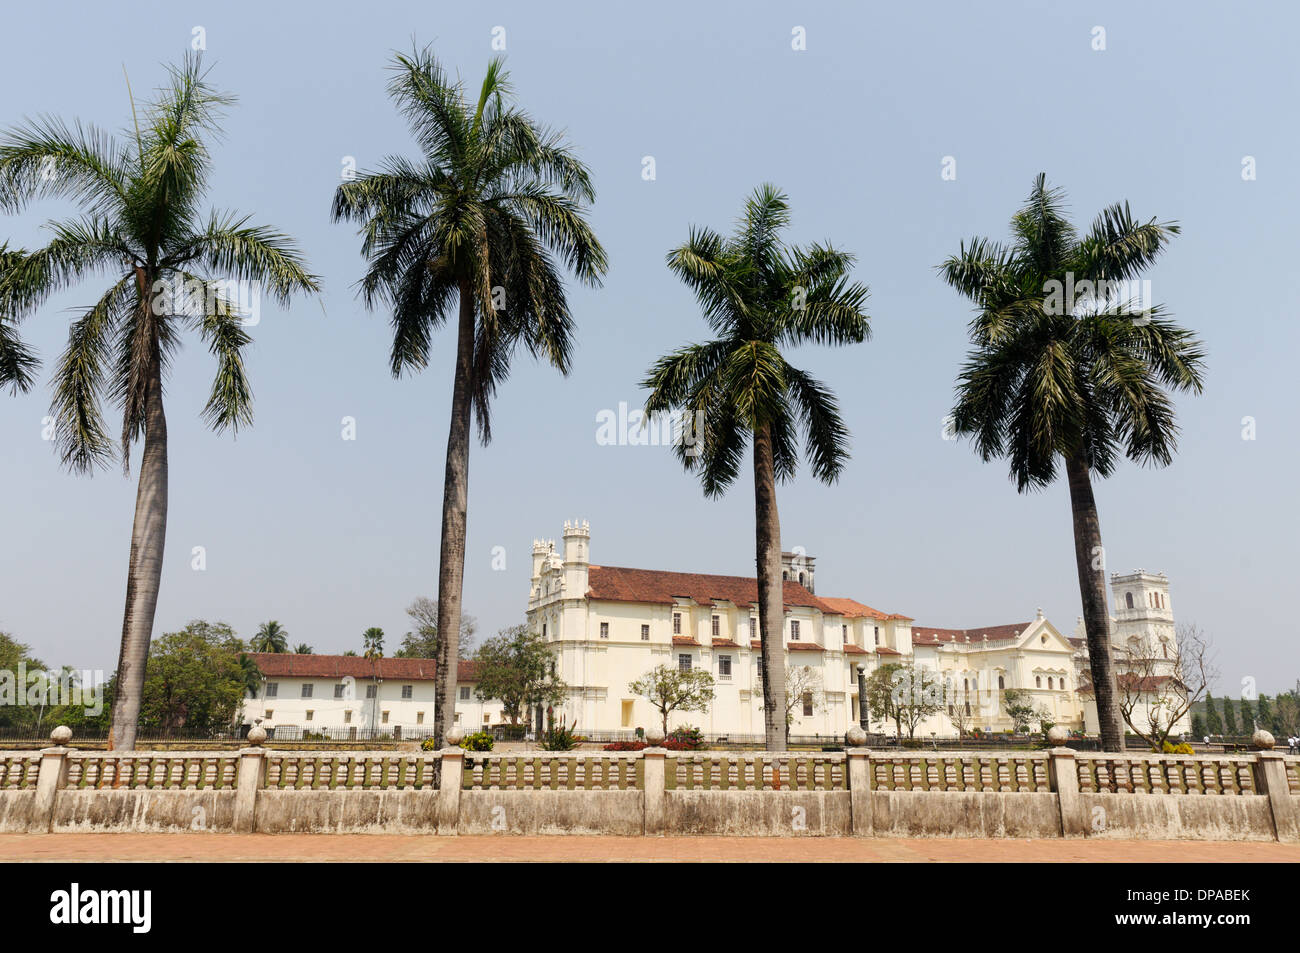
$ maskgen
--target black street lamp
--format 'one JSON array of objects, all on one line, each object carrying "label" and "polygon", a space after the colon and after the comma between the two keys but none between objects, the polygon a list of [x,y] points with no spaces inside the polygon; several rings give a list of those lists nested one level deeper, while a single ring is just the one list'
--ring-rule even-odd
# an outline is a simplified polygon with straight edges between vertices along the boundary
[{"label": "black street lamp", "polygon": [[866,693],[865,666],[859,662],[856,667],[857,671],[859,702],[859,724],[864,732],[869,732],[869,712]]}]

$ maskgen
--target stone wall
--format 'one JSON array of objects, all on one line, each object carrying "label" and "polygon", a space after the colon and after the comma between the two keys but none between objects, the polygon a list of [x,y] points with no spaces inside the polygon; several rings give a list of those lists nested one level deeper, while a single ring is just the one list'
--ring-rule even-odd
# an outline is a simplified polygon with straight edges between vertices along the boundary
[{"label": "stone wall", "polygon": [[1113,755],[1056,748],[1042,752],[887,752],[852,747],[847,753],[673,752],[651,747],[639,752],[506,752],[280,751],[251,746],[237,752],[92,752],[57,746],[37,752],[0,752],[0,832],[126,831],[391,832],[454,834],[660,834],[812,836],[1071,837],[1296,841],[1300,838],[1300,758],[1269,751],[1221,756]]}]

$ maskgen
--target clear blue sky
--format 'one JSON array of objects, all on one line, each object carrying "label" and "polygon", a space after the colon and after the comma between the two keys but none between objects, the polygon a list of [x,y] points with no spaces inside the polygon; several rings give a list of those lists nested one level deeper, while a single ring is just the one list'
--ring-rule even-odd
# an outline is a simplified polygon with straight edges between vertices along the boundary
[{"label": "clear blue sky", "polygon": [[[791,195],[794,241],[830,240],[860,256],[856,277],[870,285],[874,339],[853,349],[805,349],[795,360],[835,387],[853,434],[854,461],[840,484],[827,488],[803,474],[780,492],[784,544],[818,556],[818,592],[847,596],[942,627],[1026,621],[1038,605],[1067,632],[1080,612],[1066,486],[1020,497],[1000,464],[981,464],[968,446],[940,439],[965,341],[968,306],[936,278],[935,266],[968,235],[1002,236],[1039,170],[1068,191],[1076,221],[1085,226],[1103,205],[1127,198],[1138,216],[1180,221],[1185,231],[1150,275],[1154,297],[1207,342],[1210,365],[1205,395],[1178,399],[1182,451],[1165,471],[1126,465],[1096,490],[1110,569],[1167,571],[1177,619],[1199,623],[1215,641],[1228,692],[1249,676],[1271,694],[1300,676],[1293,598],[1297,543],[1295,210],[1299,207],[1295,6],[1253,5],[1247,10],[1179,3],[685,4],[173,4],[16,5],[0,38],[0,125],[45,112],[121,130],[130,119],[122,68],[145,94],[203,26],[215,84],[239,96],[216,151],[211,203],[243,210],[298,237],[324,285],[322,297],[264,313],[248,363],[256,394],[256,426],[234,439],[210,434],[198,419],[213,369],[205,349],[189,340],[170,377],[171,512],[157,634],[196,618],[228,621],[244,636],[272,617],[321,652],[358,648],[363,628],[381,625],[395,649],[413,596],[434,593],[453,339],[445,334],[426,373],[396,382],[387,372],[388,324],[353,296],[363,266],[354,232],[327,219],[345,155],[363,167],[415,147],[384,93],[388,55],[418,37],[475,84],[491,54],[492,28],[502,26],[519,99],[539,119],[566,129],[593,170],[599,198],[591,217],[612,264],[604,289],[573,291],[580,346],[569,378],[522,358],[497,400],[494,444],[473,450],[465,605],[488,632],[523,619],[533,536],[559,536],[565,518],[590,519],[596,563],[746,575],[753,569],[752,488],[742,480],[723,501],[708,501],[664,448],[596,446],[596,413],[645,399],[637,385],[653,357],[706,331],[691,297],[662,264],[693,222],[726,229],[755,184],[772,180]],[[0,480],[6,502],[0,549],[0,623],[49,663],[113,670],[119,639],[135,482],[112,470],[89,479],[64,473],[40,429],[49,401],[48,364],[39,391],[0,400]],[[55,300],[23,327],[48,363],[61,349],[71,309],[99,296],[90,284]],[[0,236],[27,246],[41,241],[40,222],[65,210],[48,202],[0,222]],[[190,570],[192,547],[206,547],[207,571]],[[358,440],[340,439],[342,417],[357,419]],[[957,180],[940,179],[943,156],[956,157]],[[1256,158],[1258,180],[1242,181],[1242,157]],[[791,50],[793,27],[806,28],[807,50]],[[1256,418],[1257,440],[1240,438],[1244,416]],[[645,155],[655,156],[657,180],[641,179]],[[1106,50],[1092,50],[1093,26],[1106,28]],[[492,547],[505,547],[506,570],[492,570]]]}]

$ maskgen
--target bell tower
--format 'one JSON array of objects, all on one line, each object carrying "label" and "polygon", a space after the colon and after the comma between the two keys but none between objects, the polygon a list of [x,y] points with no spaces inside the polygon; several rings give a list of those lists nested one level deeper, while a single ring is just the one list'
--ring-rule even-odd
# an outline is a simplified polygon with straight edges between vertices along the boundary
[{"label": "bell tower", "polygon": [[1176,647],[1173,612],[1169,596],[1169,581],[1164,573],[1150,573],[1142,568],[1125,574],[1113,573],[1111,583],[1115,609],[1112,642],[1118,647],[1125,647],[1135,644],[1150,646],[1156,657],[1171,657]]},{"label": "bell tower", "polygon": [[590,532],[588,522],[575,520],[564,522],[563,542],[564,548],[565,589],[568,598],[584,598],[588,589],[588,579]]}]

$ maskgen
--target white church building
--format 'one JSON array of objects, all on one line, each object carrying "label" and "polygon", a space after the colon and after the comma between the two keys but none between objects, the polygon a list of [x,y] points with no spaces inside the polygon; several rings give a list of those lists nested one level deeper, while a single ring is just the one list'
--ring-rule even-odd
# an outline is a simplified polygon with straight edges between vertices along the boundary
[{"label": "white church building", "polygon": [[[669,728],[690,725],[714,736],[760,737],[763,730],[756,582],[755,578],[593,565],[589,524],[575,520],[564,524],[561,548],[552,540],[534,540],[527,617],[529,627],[554,646],[559,677],[569,686],[569,698],[555,712],[580,730],[610,736],[657,724],[660,716],[647,699],[632,694],[628,684],[659,664],[710,672],[716,696],[708,710],[672,713]],[[784,636],[788,682],[810,688],[793,702],[791,736],[837,736],[858,721],[858,665],[869,675],[883,664],[898,663],[928,670],[947,686],[945,708],[918,726],[916,737],[953,737],[960,727],[998,733],[1013,727],[1005,710],[1004,691],[1017,688],[1028,693],[1027,701],[1057,725],[1097,731],[1082,631],[1068,638],[1039,612],[1027,621],[980,628],[952,629],[917,626],[909,615],[879,610],[852,598],[817,595],[814,557],[783,553]],[[1128,642],[1137,638],[1174,639],[1167,578],[1142,572],[1111,577],[1118,611],[1112,622],[1112,639]],[[894,724],[877,724],[873,716],[872,731],[894,734]]]}]

